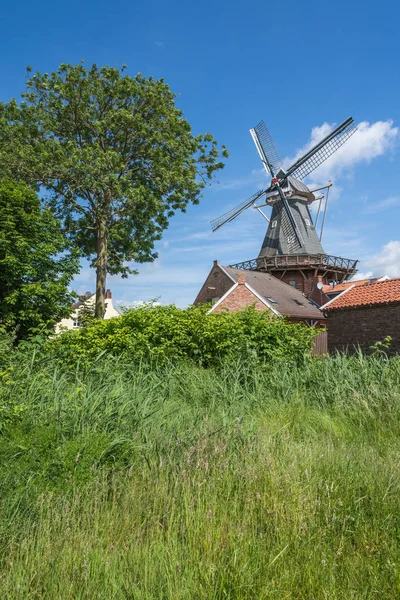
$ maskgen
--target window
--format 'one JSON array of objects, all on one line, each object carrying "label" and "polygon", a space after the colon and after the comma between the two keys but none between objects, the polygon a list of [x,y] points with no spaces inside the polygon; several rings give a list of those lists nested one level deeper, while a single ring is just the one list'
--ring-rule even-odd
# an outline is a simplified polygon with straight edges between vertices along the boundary
[{"label": "window", "polygon": [[274,304],[278,304],[278,302],[274,299],[272,297],[264,296],[266,299],[267,300],[271,303]]},{"label": "window", "polygon": [[307,217],[305,220],[306,225],[309,226],[310,226],[310,221]]},{"label": "window", "polygon": [[304,303],[294,298],[292,298],[292,302],[293,300],[297,305],[302,306],[304,306]]},{"label": "window", "polygon": [[293,244],[295,241],[295,236],[292,235],[287,237],[287,243],[289,244]]},{"label": "window", "polygon": [[79,326],[79,320],[77,317],[73,319],[73,328],[78,328]]},{"label": "window", "polygon": [[296,282],[293,280],[292,280],[288,282],[290,283],[289,284],[290,286],[295,288],[296,286]]},{"label": "window", "polygon": [[277,222],[278,221],[274,220],[271,225],[271,228],[276,228],[277,224]]}]

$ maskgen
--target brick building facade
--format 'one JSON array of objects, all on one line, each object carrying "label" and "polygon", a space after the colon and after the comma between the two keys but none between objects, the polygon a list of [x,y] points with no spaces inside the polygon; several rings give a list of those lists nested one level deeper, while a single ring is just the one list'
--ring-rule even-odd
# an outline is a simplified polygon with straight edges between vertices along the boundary
[{"label": "brick building facade", "polygon": [[387,354],[400,353],[400,278],[350,287],[322,308],[327,316],[328,332],[328,352],[339,351],[345,351],[354,352],[357,347],[366,353],[370,353],[372,345],[379,341],[383,341],[387,336],[391,336],[392,340]]},{"label": "brick building facade", "polygon": [[400,303],[393,304],[337,310],[328,312],[328,352],[339,351],[353,351],[359,347],[364,353],[369,353],[373,344],[378,341],[382,341],[388,336],[392,336],[392,341],[388,350],[389,354],[400,353]]},{"label": "brick building facade", "polygon": [[226,311],[234,312],[253,305],[256,310],[263,311],[270,308],[267,303],[260,298],[250,287],[246,285],[246,281],[245,274],[241,274],[238,278],[237,284],[232,287],[214,306],[211,310],[214,313]]},{"label": "brick building facade", "polygon": [[292,322],[301,322],[314,327],[322,327],[325,323],[325,317],[316,304],[312,302],[297,289],[287,284],[273,276],[265,272],[237,269],[220,265],[219,261],[214,261],[214,265],[194,302],[195,305],[209,302],[213,304],[210,312],[218,312],[224,310],[233,311],[240,310],[248,306],[254,306],[258,310],[268,310],[277,317],[285,317]]},{"label": "brick building facade", "polygon": [[322,276],[317,277],[314,271],[301,270],[292,270],[290,271],[285,271],[282,275],[278,273],[274,274],[277,278],[278,277],[283,281],[293,287],[294,287],[307,296],[310,296],[314,289],[316,285],[319,281],[324,284],[327,283],[327,278],[323,278]]}]

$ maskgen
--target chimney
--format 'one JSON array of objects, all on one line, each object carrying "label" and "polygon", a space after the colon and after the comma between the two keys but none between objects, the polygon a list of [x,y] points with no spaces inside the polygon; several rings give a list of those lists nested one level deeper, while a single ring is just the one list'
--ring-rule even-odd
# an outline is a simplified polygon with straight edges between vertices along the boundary
[{"label": "chimney", "polygon": [[214,260],[213,263],[214,267],[216,267],[220,265],[220,261],[218,260]]},{"label": "chimney", "polygon": [[237,281],[238,285],[244,285],[246,281],[246,274],[244,273],[239,273]]},{"label": "chimney", "polygon": [[107,299],[112,299],[112,294],[110,289],[107,289],[105,297]]}]

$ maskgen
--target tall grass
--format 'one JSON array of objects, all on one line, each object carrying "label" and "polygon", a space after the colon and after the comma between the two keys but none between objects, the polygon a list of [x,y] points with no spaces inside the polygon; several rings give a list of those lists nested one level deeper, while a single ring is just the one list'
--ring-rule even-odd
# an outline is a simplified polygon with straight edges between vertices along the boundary
[{"label": "tall grass", "polygon": [[253,370],[251,365],[232,364],[217,370],[206,370],[183,364],[155,369],[131,365],[124,359],[102,358],[89,369],[67,373],[50,363],[20,362],[1,392],[4,416],[0,450],[1,523],[0,528],[0,599],[229,599],[278,598],[320,599],[400,598],[400,361],[358,356],[307,362],[301,369],[284,362]]}]

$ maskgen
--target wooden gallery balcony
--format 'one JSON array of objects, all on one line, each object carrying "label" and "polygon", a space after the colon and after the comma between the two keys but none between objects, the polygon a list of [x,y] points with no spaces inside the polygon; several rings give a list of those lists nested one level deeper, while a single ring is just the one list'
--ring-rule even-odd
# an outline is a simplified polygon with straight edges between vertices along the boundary
[{"label": "wooden gallery balcony", "polygon": [[350,259],[323,254],[299,254],[297,255],[278,255],[271,257],[261,257],[245,261],[240,263],[229,265],[232,268],[248,270],[255,270],[271,272],[275,271],[292,270],[314,270],[327,276],[331,275],[337,281],[343,281],[349,278],[355,274],[358,261]]}]

